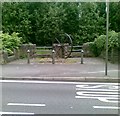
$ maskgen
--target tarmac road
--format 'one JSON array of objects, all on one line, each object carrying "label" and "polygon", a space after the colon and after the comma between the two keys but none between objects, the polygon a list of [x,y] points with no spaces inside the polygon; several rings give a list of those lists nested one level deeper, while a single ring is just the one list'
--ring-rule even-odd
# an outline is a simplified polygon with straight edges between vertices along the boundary
[{"label": "tarmac road", "polygon": [[118,105],[118,95],[119,95],[118,91],[120,86],[116,83],[100,83],[72,82],[67,82],[47,81],[34,81],[6,80],[1,80],[2,84],[2,109],[1,114],[25,114],[29,115],[36,114],[118,114],[118,109],[120,109]]}]

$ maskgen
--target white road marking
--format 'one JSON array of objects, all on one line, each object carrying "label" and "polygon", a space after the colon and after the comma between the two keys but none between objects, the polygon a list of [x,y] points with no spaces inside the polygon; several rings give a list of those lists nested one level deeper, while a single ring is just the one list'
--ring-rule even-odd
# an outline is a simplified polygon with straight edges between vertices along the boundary
[{"label": "white road marking", "polygon": [[93,84],[89,85],[91,84],[86,84],[76,85],[76,94],[75,98],[86,99],[96,99],[102,102],[104,102],[116,104],[117,103],[118,105],[120,98],[118,98],[120,94],[119,93],[119,87],[120,87],[117,83],[117,85],[111,84],[113,83],[109,84],[104,84],[98,83],[100,84]]},{"label": "white road marking", "polygon": [[43,107],[47,105],[43,104],[31,104],[19,103],[9,103],[6,105],[18,106],[30,106],[39,107]]},{"label": "white road marking", "polygon": [[48,84],[84,84],[82,85],[91,84],[89,85],[95,84],[99,84],[112,85],[118,85],[118,83],[104,83],[90,82],[91,83],[87,82],[82,83],[84,82],[69,82],[55,81],[34,81],[28,80],[30,81],[26,80],[0,80],[0,83],[27,83],[40,84],[40,83],[43,84],[41,83],[45,84],[43,83]]},{"label": "white road marking", "polygon": [[83,91],[81,92],[86,95],[86,94],[90,95],[88,94],[100,94],[98,95],[103,94],[104,94],[107,95],[105,94],[112,95],[120,95],[120,93],[116,92],[104,92],[98,91],[94,92],[93,90],[93,92]]},{"label": "white road marking", "polygon": [[96,97],[84,96],[75,96],[75,98],[79,98],[88,99],[100,99],[101,98],[106,99],[110,99],[114,100],[112,99],[116,100],[120,100],[120,98],[115,97],[117,98],[113,97],[108,97],[110,98],[106,97]]},{"label": "white road marking", "polygon": [[6,114],[10,114],[13,115],[11,114],[18,115],[34,115],[34,113],[30,113],[22,112],[0,112],[0,115]]},{"label": "white road marking", "polygon": [[93,108],[100,109],[112,109],[116,110],[120,109],[120,107],[110,106],[93,106]]},{"label": "white road marking", "polygon": [[108,83],[109,84],[105,83],[103,84],[99,83],[99,85],[95,85],[97,84],[91,86],[87,85],[82,85],[84,84],[80,85],[75,85],[77,86],[75,87],[82,88],[86,89],[84,88],[89,89],[93,89],[102,87],[106,87],[107,86],[108,88],[108,84],[110,89],[112,86],[112,89],[118,89],[119,87],[120,86],[116,83],[117,84],[111,83],[112,84]]},{"label": "white road marking", "polygon": [[98,98],[100,101],[110,103],[120,103],[120,101],[119,100],[115,101],[111,100],[108,98]]},{"label": "white road marking", "polygon": [[105,103],[108,102],[106,103],[111,103],[114,105],[112,106],[93,106],[93,108],[98,109],[103,109],[116,110],[120,109],[120,107],[116,107],[116,105],[118,105],[120,99],[119,97],[120,93],[119,95],[119,89],[120,87],[118,83],[114,84],[112,83],[106,84],[108,83],[100,83],[98,84],[86,84],[76,85],[76,94],[75,98],[80,99],[93,99],[98,100]]},{"label": "white road marking", "polygon": [[118,95],[110,95],[102,94],[104,95],[96,94],[88,94],[85,92],[86,93],[79,91],[75,93],[78,95],[83,96],[87,96],[92,97],[90,96],[94,97],[92,96],[99,97],[118,97]]},{"label": "white road marking", "polygon": [[88,88],[90,89],[97,88],[98,88],[106,86],[107,85],[95,85],[91,86],[87,85],[76,85],[76,87],[83,88],[89,89]]},{"label": "white road marking", "polygon": [[77,92],[78,90],[83,91],[81,90],[85,91],[83,90],[92,91],[101,91],[106,92],[104,91],[109,92],[119,92],[119,90],[115,89],[117,90],[112,89],[108,90],[110,89],[86,89],[76,88]]}]

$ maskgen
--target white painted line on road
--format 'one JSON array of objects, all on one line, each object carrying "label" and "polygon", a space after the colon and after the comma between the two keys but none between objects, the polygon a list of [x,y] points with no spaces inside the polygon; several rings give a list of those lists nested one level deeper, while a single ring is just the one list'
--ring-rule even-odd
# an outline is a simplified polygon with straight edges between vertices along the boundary
[{"label": "white painted line on road", "polygon": [[[67,82],[53,81],[34,81],[28,80],[30,81],[26,80],[0,80],[0,82],[5,83],[23,83],[27,84],[25,83],[36,84],[76,84],[78,82]],[[80,84],[80,83],[79,82],[79,84]]]},{"label": "white painted line on road", "polygon": [[114,97],[100,97],[92,96],[94,97],[86,96],[76,96],[74,97],[80,99],[78,98],[86,99],[98,99],[102,98],[106,99],[119,100],[120,100],[120,98]]},{"label": "white painted line on road", "polygon": [[93,106],[93,108],[98,109],[112,109],[116,110],[120,109],[120,107],[110,106]]},{"label": "white painted line on road", "polygon": [[91,94],[89,95],[94,94],[92,95],[97,94],[98,95],[99,93],[99,95],[101,94],[108,95],[106,94],[111,95],[120,95],[120,93],[118,92],[103,92],[99,91],[98,93],[98,91],[94,92],[93,90],[93,92],[85,91],[81,91],[83,95],[84,94]]},{"label": "white painted line on road", "polygon": [[90,94],[92,93],[87,94],[87,92],[83,93],[85,92],[79,91],[75,93],[78,94],[76,95],[82,96],[95,97],[118,97],[116,98],[120,97],[117,95],[113,95],[105,94],[99,95],[101,94]]},{"label": "white painted line on road", "polygon": [[69,82],[55,81],[34,81],[28,80],[30,81],[26,80],[0,80],[0,83],[27,83],[40,84],[84,84],[84,85],[88,84],[92,85],[93,84],[99,84],[112,85],[118,85],[118,83],[104,83],[90,82],[91,83],[86,82],[82,83],[84,82]]},{"label": "white painted line on road", "polygon": [[[86,89],[89,89],[90,88],[91,89],[92,88],[92,89],[95,89],[95,88],[106,87],[106,85],[108,85],[114,87],[116,89],[120,88],[118,87],[119,85],[117,83],[97,83],[97,84],[96,83],[91,83],[92,86],[89,86],[89,84],[88,85],[87,84],[85,85],[85,84],[82,84],[82,85],[76,85],[76,87],[78,87],[78,88],[86,88]],[[113,85],[116,85],[116,86],[113,86]],[[93,84],[94,84],[94,85]],[[98,85],[97,85],[98,84]]]},{"label": "white painted line on road", "polygon": [[17,106],[30,106],[39,107],[43,107],[47,105],[43,104],[31,104],[19,103],[9,103],[6,105]]},{"label": "white painted line on road", "polygon": [[34,115],[34,113],[30,113],[22,112],[0,112],[0,115],[6,114],[10,114],[13,115],[11,114],[16,115]]},{"label": "white painted line on road", "polygon": [[93,89],[103,87],[107,85],[100,84],[99,85],[95,85],[91,86],[87,85],[76,85],[76,87],[89,89]]},{"label": "white painted line on road", "polygon": [[120,103],[119,99],[116,101],[112,100],[108,98],[98,98],[100,101],[110,103]]},{"label": "white painted line on road", "polygon": [[113,103],[117,104],[120,103],[120,101],[119,103],[120,98],[110,97],[93,97],[79,96],[75,96],[75,98],[82,99],[96,99],[100,101],[109,103]]},{"label": "white painted line on road", "polygon": [[110,89],[112,90],[106,89],[86,89],[80,88],[76,88],[76,90],[81,91],[87,90],[88,91],[99,91],[102,92],[100,91],[106,92],[104,91],[109,92],[119,92],[119,90]]}]

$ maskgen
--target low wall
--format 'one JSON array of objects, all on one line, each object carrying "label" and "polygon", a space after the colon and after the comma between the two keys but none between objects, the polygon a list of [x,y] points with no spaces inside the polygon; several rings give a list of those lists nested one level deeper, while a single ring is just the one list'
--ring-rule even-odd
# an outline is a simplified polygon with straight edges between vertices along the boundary
[{"label": "low wall", "polygon": [[31,58],[35,53],[36,49],[36,44],[22,44],[19,49],[20,51],[19,50],[20,54],[20,57],[26,57],[27,55],[27,51],[30,50],[30,54]]},{"label": "low wall", "polygon": [[[112,49],[112,50],[108,52],[108,60],[113,63],[118,63],[119,58],[119,54],[118,51],[119,53],[118,49]],[[98,57],[100,57],[104,59],[105,59],[106,55],[106,52],[104,51],[102,51],[101,55]]]},{"label": "low wall", "polygon": [[14,50],[13,53],[12,57],[11,55],[10,57],[7,52],[3,52],[1,53],[2,59],[1,63],[2,62],[3,63],[7,63],[15,60],[21,58],[27,57],[27,50],[30,50],[30,55],[31,57],[35,54],[36,46],[35,44],[29,44],[31,45],[27,44],[23,44],[23,46],[22,44],[18,50]]},{"label": "low wall", "polygon": [[[112,50],[108,52],[108,60],[113,63],[117,63],[119,59],[119,52],[118,54],[119,50],[116,48],[112,49]],[[95,56],[91,49],[91,45],[89,45],[94,43],[91,42],[87,42],[89,43],[84,43],[83,46],[84,53],[84,57],[95,57]],[[106,51],[104,49],[98,57],[105,59],[106,55]]]},{"label": "low wall", "polygon": [[84,57],[95,57],[95,56],[91,50],[91,48],[90,44],[92,44],[92,42],[86,42],[88,43],[84,43],[82,48],[84,52]]}]

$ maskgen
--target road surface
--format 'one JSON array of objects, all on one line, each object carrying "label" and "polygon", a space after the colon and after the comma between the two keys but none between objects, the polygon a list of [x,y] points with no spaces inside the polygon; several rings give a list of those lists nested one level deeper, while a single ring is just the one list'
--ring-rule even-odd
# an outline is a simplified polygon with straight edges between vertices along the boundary
[{"label": "road surface", "polygon": [[0,83],[2,83],[2,111],[0,111],[0,114],[22,114],[26,115],[43,114],[118,114],[118,109],[120,109],[118,105],[118,98],[119,94],[118,92],[120,88],[119,87],[118,83],[98,83],[78,82],[67,82],[47,81],[34,81],[4,80],[0,80]]}]

